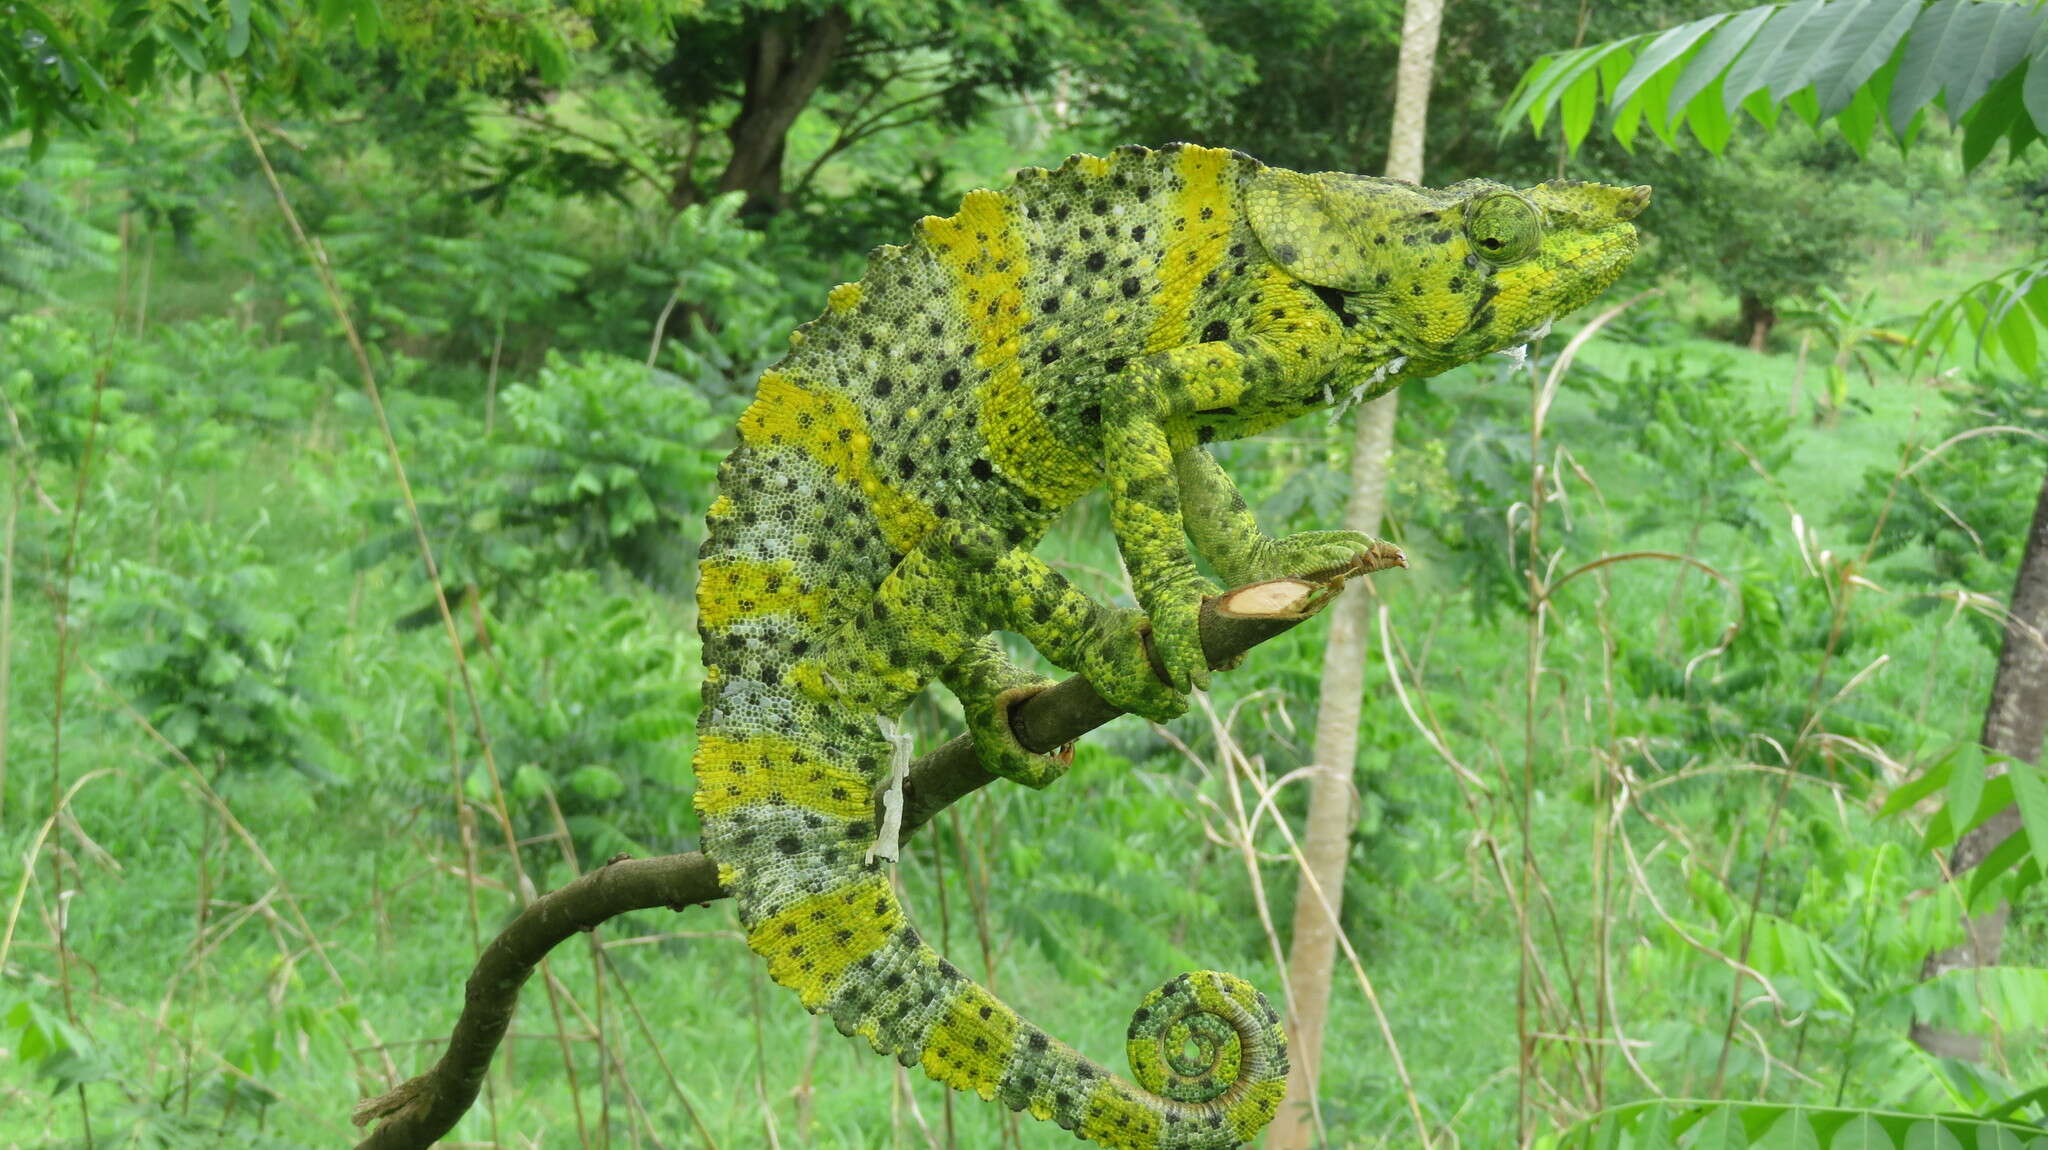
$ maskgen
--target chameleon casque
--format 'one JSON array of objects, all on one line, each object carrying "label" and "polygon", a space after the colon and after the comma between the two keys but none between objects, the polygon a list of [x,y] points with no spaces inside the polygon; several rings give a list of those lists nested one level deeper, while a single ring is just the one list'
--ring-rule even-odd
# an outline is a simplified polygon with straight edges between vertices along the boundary
[{"label": "chameleon casque", "polygon": [[[1230,585],[1335,569],[1374,542],[1339,530],[1268,538],[1204,447],[1518,346],[1607,287],[1631,260],[1648,189],[1559,181],[1518,190],[1479,180],[1436,191],[1386,179],[1270,168],[1240,152],[1174,144],[1071,157],[1056,171],[1026,168],[1007,191],[972,191],[951,218],[925,217],[907,245],[876,248],[861,280],[832,289],[826,312],[791,335],[792,352],[764,374],[719,477],[697,589],[706,676],[694,766],[704,845],[772,977],[840,1028],[951,1086],[1055,1122],[1106,1147],[1237,1147],[1269,1122],[1285,1091],[1287,1052],[1277,1012],[1242,979],[1210,971],[1182,975],[1146,997],[1128,1032],[1134,1083],[1114,1076],[1027,1022],[939,956],[910,926],[889,879],[897,831],[875,802],[909,758],[893,721],[934,677],[960,698],[981,761],[994,775],[1042,788],[1065,768],[1013,739],[1008,708],[1050,682],[1009,663],[991,632],[1018,633],[1056,665],[1085,675],[1109,703],[1157,721],[1178,715],[1209,674],[1196,631],[1200,600],[1217,589],[1196,570],[1188,544]],[[1030,552],[1061,509],[1100,484],[1141,610],[1088,599]],[[1160,681],[1144,651],[1146,632],[1171,681]]]}]

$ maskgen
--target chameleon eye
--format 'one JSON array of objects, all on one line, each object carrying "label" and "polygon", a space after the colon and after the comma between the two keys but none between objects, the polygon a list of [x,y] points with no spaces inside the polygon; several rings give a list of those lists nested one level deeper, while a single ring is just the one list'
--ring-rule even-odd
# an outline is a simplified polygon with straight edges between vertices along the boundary
[{"label": "chameleon eye", "polygon": [[1466,233],[1475,253],[1483,260],[1495,266],[1504,266],[1532,256],[1541,245],[1544,221],[1538,208],[1513,192],[1497,192],[1479,199],[1468,207],[1466,214]]}]

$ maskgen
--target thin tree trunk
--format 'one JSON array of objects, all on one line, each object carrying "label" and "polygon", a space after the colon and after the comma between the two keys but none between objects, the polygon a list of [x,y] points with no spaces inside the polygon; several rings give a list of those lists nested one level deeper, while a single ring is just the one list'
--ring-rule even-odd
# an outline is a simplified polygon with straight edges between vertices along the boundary
[{"label": "thin tree trunk", "polygon": [[[773,214],[783,206],[783,162],[787,132],[823,81],[851,31],[851,18],[843,7],[834,7],[815,19],[796,26],[768,24],[754,40],[739,113],[727,131],[731,146],[730,158],[715,187],[715,192],[743,191],[747,195],[741,212],[754,215]],[[682,206],[695,196],[686,171],[680,173],[672,201]]]},{"label": "thin tree trunk", "polygon": [[1764,351],[1769,337],[1779,317],[1769,302],[1748,292],[1742,292],[1739,299],[1739,325],[1742,336],[1750,350],[1760,353]]},{"label": "thin tree trunk", "polygon": [[[1980,740],[1987,750],[2030,763],[2039,762],[2048,728],[2048,476],[2044,481],[2017,573],[1999,660]],[[1965,942],[1927,956],[1921,974],[1923,981],[1954,970],[1997,965],[2010,907],[2002,902],[1983,915],[1965,918]],[[1958,876],[1976,865],[2021,825],[2016,806],[2002,812],[1958,839],[1950,858],[1950,873]],[[1983,1054],[1981,1039],[1915,1021],[1911,1029],[1912,1040],[1935,1055],[1980,1060]]]},{"label": "thin tree trunk", "polygon": [[[1334,603],[1325,654],[1313,758],[1314,766],[1302,851],[1314,887],[1304,878],[1297,892],[1288,967],[1290,1070],[1287,1096],[1267,1134],[1266,1150],[1304,1150],[1315,1143],[1320,1123],[1316,1097],[1339,922],[1330,912],[1341,912],[1350,831],[1355,820],[1354,774],[1369,626],[1369,597],[1361,595]],[[1408,0],[1404,19],[1387,176],[1420,183],[1427,108],[1444,0]],[[1359,410],[1345,527],[1369,534],[1377,533],[1384,515],[1398,392],[1391,392]]]}]

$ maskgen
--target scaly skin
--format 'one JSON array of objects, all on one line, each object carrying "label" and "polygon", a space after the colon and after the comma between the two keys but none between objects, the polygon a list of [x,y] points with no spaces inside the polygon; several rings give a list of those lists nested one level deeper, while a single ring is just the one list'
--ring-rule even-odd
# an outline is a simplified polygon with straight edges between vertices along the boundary
[{"label": "scaly skin", "polygon": [[[1518,191],[1476,180],[1439,191],[1368,177],[1271,169],[1240,153],[1175,145],[1072,158],[1056,172],[1027,168],[1009,190],[971,192],[953,217],[923,219],[907,246],[877,248],[862,281],[833,289],[824,314],[792,335],[792,354],[763,375],[711,510],[697,593],[707,672],[695,767],[704,841],[771,976],[839,1026],[949,1085],[1055,1121],[1102,1146],[1170,1150],[1239,1146],[1266,1124],[1284,1093],[1287,1051],[1276,1012],[1243,980],[1210,971],[1181,975],[1148,997],[1129,1030],[1135,1084],[1116,1078],[1026,1022],[938,956],[909,925],[873,848],[875,792],[890,772],[891,748],[881,729],[935,676],[961,698],[985,766],[1032,787],[1053,782],[1065,763],[1021,748],[1008,731],[1008,706],[1044,685],[1003,658],[989,632],[1011,630],[1124,709],[1163,721],[1208,679],[1196,629],[1199,599],[1213,589],[1195,570],[1188,543],[1231,583],[1334,568],[1374,542],[1348,531],[1267,538],[1201,444],[1241,436],[1511,347],[1607,287],[1631,258],[1647,190],[1558,182]],[[1108,607],[1086,598],[1029,552],[1064,506],[1106,483],[1112,524],[1143,611]],[[1147,625],[1171,682],[1160,682],[1142,653]]]}]

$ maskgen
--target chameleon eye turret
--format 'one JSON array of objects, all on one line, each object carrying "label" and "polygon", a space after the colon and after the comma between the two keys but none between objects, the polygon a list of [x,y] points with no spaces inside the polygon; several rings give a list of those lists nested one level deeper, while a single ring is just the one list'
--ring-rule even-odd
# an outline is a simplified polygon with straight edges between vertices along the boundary
[{"label": "chameleon eye turret", "polygon": [[1497,267],[1505,267],[1519,262],[1535,254],[1542,244],[1544,223],[1541,210],[1521,195],[1510,191],[1483,193],[1465,207],[1465,230],[1470,251],[1483,263]]},{"label": "chameleon eye turret", "polygon": [[[696,594],[706,670],[694,765],[703,841],[770,976],[843,1031],[953,1087],[1057,1123],[1100,1145],[1138,1150],[1218,1150],[1254,1139],[1283,1098],[1288,1056],[1278,1012],[1243,979],[1207,970],[1174,977],[1142,1003],[1127,1033],[1133,1082],[1118,1078],[1025,1020],[938,955],[912,927],[885,870],[896,857],[895,793],[913,748],[894,720],[933,678],[959,696],[980,761],[995,775],[1037,788],[1056,783],[1066,763],[1017,744],[1008,712],[1049,682],[1010,663],[991,632],[1016,633],[1122,710],[1165,722],[1210,675],[1197,634],[1200,601],[1213,591],[1193,554],[1232,584],[1332,570],[1378,544],[1351,531],[1267,537],[1203,444],[1253,433],[1344,399],[1362,398],[1527,339],[1529,331],[1598,294],[1628,263],[1647,190],[1553,183],[1519,191],[1477,180],[1443,191],[1344,173],[1305,174],[1269,167],[1239,152],[1172,144],[1071,158],[1056,171],[1026,168],[1006,190],[970,192],[954,215],[919,220],[903,245],[876,248],[861,280],[834,288],[821,315],[792,334],[790,355],[763,373],[711,505]],[[1099,486],[1140,606],[1130,610],[1092,601],[1031,553],[1061,509]]]}]

